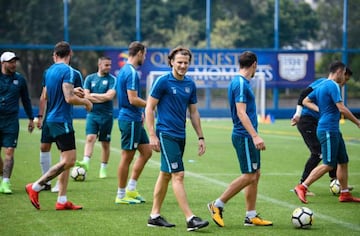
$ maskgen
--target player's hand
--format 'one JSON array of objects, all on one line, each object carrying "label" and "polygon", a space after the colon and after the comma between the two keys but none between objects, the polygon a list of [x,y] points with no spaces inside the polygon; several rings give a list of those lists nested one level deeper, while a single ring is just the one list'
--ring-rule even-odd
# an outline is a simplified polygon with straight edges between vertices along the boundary
[{"label": "player's hand", "polygon": [[91,103],[90,101],[86,99],[86,101],[87,101],[85,105],[85,109],[88,111],[91,111],[93,107],[92,101]]},{"label": "player's hand", "polygon": [[253,136],[253,142],[256,148],[256,149],[261,150],[265,150],[266,148],[265,144],[262,138],[258,135],[257,134],[254,138]]},{"label": "player's hand", "polygon": [[198,154],[200,156],[201,156],[205,153],[206,149],[206,147],[204,139],[200,139],[199,141]]},{"label": "player's hand", "polygon": [[150,143],[152,150],[154,150],[156,152],[160,152],[160,143],[158,137],[155,135],[150,135],[149,140],[150,138]]},{"label": "player's hand", "polygon": [[294,115],[292,119],[291,120],[291,126],[295,126],[299,121],[300,117],[295,115]]},{"label": "player's hand", "polygon": [[82,98],[84,98],[85,94],[83,89],[81,87],[77,87],[75,88],[74,89],[74,94],[79,97]]},{"label": "player's hand", "polygon": [[92,97],[91,93],[86,93],[85,95],[84,93],[84,98],[90,100],[92,99]]},{"label": "player's hand", "polygon": [[38,117],[34,119],[34,123],[35,122],[38,129],[42,129],[43,118],[42,117]]},{"label": "player's hand", "polygon": [[34,129],[34,124],[33,120],[30,119],[29,121],[28,128],[28,132],[31,133],[32,133],[32,132]]}]

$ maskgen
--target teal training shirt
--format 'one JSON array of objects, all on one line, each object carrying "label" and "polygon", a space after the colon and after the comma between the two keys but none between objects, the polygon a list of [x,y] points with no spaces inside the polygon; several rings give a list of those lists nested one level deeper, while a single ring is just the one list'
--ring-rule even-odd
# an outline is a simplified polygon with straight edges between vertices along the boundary
[{"label": "teal training shirt", "polygon": [[340,112],[336,105],[337,102],[342,102],[340,87],[335,81],[328,79],[323,82],[312,92],[308,95],[309,99],[315,103],[319,108],[319,112],[320,116],[318,124],[317,131],[340,131],[339,124],[340,116]]},{"label": "teal training shirt", "polygon": [[80,71],[70,66],[73,69],[74,73],[74,88],[80,87],[83,88],[83,79],[82,75]]},{"label": "teal training shirt", "polygon": [[196,87],[195,83],[190,77],[184,76],[183,80],[177,80],[171,72],[159,77],[153,84],[150,92],[150,96],[159,100],[157,107],[157,120],[156,129],[158,133],[160,132],[179,138],[185,138],[186,134],[186,128],[185,130],[187,109],[190,104],[197,104],[197,94]]},{"label": "teal training shirt", "polygon": [[[70,69],[71,67],[74,73],[73,75],[74,77],[74,88],[80,87],[83,88],[83,79],[82,75],[79,70],[76,69],[70,66]],[[45,79],[47,71],[48,70],[46,70],[43,75],[42,86],[45,87]],[[47,115],[48,111],[48,109],[46,109],[45,117]],[[49,102],[47,99],[47,107],[49,106]],[[44,120],[45,122],[45,119]]]},{"label": "teal training shirt", "polygon": [[75,72],[71,67],[64,63],[55,63],[46,71],[45,78],[45,84],[47,92],[47,113],[46,122],[67,123],[72,124],[73,112],[73,105],[66,102],[62,89],[63,83],[67,83],[74,84],[75,76]]},{"label": "teal training shirt", "polygon": [[[301,115],[302,116],[306,115],[311,116],[317,119],[319,119],[319,113],[314,111],[310,109],[305,106],[303,106],[303,109]],[[328,78],[320,78],[316,80],[307,87],[311,87],[314,90],[324,81]]]},{"label": "teal training shirt", "polygon": [[16,72],[11,75],[5,75],[0,72],[0,117],[14,116],[18,116],[19,110],[19,99],[21,99],[25,112],[29,119],[33,119],[33,113],[32,108],[31,101],[28,90],[27,83],[24,77],[20,73]]},{"label": "teal training shirt", "polygon": [[120,120],[142,122],[142,116],[144,108],[135,106],[130,104],[127,94],[127,90],[136,91],[139,98],[141,93],[140,88],[140,78],[136,70],[132,64],[126,63],[121,69],[117,77],[116,88],[117,97],[118,101],[119,112],[118,119]]},{"label": "teal training shirt", "polygon": [[[84,85],[84,89],[86,89],[90,91],[90,93],[94,93],[103,94],[110,90],[115,90],[116,83],[116,79],[113,75],[109,74],[100,77],[97,73],[95,73],[88,75],[85,79]],[[101,103],[93,103],[93,108],[91,112],[89,112],[90,114],[103,115],[101,114],[112,115],[113,113],[113,100],[111,100]]]},{"label": "teal training shirt", "polygon": [[234,134],[246,137],[250,137],[248,131],[246,130],[238,116],[237,112],[236,103],[246,103],[246,113],[251,121],[252,125],[257,132],[258,125],[256,107],[255,97],[249,82],[245,77],[239,75],[234,77],[229,85],[228,90],[228,98],[230,106],[232,119],[233,123],[233,134]]}]

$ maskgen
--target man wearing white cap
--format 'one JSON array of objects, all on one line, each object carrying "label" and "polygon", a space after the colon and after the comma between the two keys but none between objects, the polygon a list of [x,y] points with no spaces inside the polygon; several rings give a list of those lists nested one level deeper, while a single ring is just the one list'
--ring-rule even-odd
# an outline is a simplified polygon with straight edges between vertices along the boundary
[{"label": "man wearing white cap", "polygon": [[18,118],[19,110],[19,99],[21,99],[26,114],[29,119],[28,129],[31,133],[34,127],[33,118],[33,113],[26,80],[20,73],[16,72],[16,61],[20,59],[12,52],[4,52],[1,56],[0,92],[0,144],[5,154],[4,162],[3,162],[0,151],[0,193],[10,194],[13,192],[10,188],[10,179],[14,164],[14,152],[17,145],[17,141],[19,133],[19,122]]}]

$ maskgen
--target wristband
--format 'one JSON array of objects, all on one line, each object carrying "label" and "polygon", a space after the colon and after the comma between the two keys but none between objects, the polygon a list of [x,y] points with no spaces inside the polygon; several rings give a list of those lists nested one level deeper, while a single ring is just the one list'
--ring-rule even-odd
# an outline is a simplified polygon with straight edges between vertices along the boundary
[{"label": "wristband", "polygon": [[43,117],[43,115],[39,115],[36,117],[41,118]]},{"label": "wristband", "polygon": [[303,107],[299,105],[296,106],[296,111],[294,115],[295,116],[296,116],[300,117],[302,112]]},{"label": "wristband", "polygon": [[199,137],[198,140],[204,140],[204,137]]}]

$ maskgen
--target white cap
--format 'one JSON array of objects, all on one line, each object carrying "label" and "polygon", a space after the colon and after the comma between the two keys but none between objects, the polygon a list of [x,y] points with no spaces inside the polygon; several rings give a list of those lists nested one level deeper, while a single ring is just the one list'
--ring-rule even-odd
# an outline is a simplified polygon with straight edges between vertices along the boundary
[{"label": "white cap", "polygon": [[16,56],[15,53],[11,52],[4,52],[1,56],[1,62],[7,62],[14,59],[19,60],[19,57]]}]

